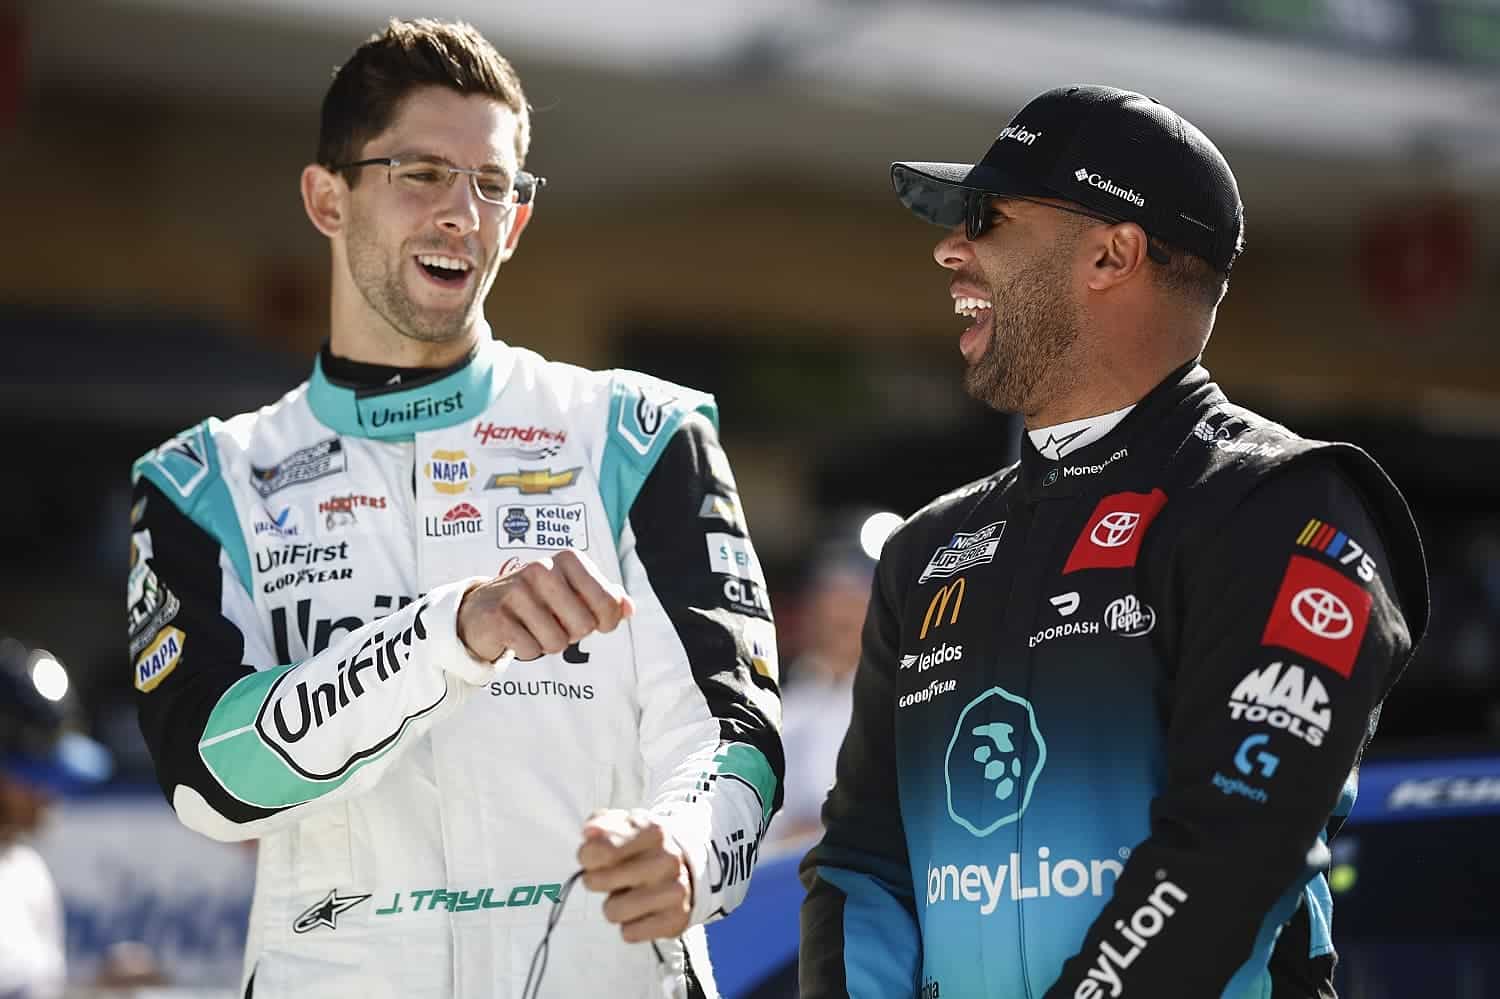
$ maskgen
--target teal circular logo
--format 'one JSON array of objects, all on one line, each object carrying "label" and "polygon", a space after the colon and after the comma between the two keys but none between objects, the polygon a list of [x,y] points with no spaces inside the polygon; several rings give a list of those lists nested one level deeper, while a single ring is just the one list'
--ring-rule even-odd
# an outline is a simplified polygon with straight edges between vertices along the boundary
[{"label": "teal circular logo", "polygon": [[1019,819],[1028,805],[1046,760],[1046,747],[1030,701],[994,686],[974,699],[964,708],[956,724],[945,757],[945,779],[949,817],[977,837],[988,836],[996,830]]}]

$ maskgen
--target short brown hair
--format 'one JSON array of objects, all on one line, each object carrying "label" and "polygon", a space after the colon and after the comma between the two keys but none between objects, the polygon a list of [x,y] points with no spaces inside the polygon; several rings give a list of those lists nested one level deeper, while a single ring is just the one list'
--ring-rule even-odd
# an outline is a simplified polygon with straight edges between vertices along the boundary
[{"label": "short brown hair", "polygon": [[392,19],[384,30],[368,38],[336,73],[322,103],[317,162],[325,167],[354,160],[365,143],[389,128],[403,99],[417,87],[442,86],[462,94],[476,94],[495,98],[516,113],[518,123],[515,142],[518,161],[524,162],[530,139],[529,108],[514,68],[472,25],[464,22],[447,23],[429,19],[404,20]]}]

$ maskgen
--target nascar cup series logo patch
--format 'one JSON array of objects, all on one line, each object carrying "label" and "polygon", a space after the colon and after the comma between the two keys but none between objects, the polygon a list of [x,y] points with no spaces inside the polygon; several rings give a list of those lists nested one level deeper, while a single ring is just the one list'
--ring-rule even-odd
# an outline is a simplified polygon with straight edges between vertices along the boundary
[{"label": "nascar cup series logo patch", "polygon": [[1004,826],[1017,821],[1025,811],[1046,761],[1046,746],[1030,702],[999,687],[992,687],[970,702],[961,713],[949,744],[944,765],[949,817],[976,837],[985,837]]}]

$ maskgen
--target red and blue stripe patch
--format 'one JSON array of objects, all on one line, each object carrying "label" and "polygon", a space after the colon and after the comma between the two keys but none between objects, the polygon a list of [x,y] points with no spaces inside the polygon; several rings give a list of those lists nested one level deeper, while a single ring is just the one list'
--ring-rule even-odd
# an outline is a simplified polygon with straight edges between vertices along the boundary
[{"label": "red and blue stripe patch", "polygon": [[1332,525],[1313,517],[1307,524],[1297,539],[1297,545],[1313,548],[1335,558],[1342,552],[1348,540],[1348,536],[1343,532]]}]

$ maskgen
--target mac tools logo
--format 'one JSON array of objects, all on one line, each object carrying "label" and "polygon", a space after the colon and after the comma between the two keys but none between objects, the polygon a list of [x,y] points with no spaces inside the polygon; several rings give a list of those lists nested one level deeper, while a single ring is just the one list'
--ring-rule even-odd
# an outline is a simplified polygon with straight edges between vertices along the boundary
[{"label": "mac tools logo", "polygon": [[1075,171],[1075,178],[1081,182],[1119,198],[1132,203],[1139,207],[1145,207],[1145,199],[1132,189],[1121,188],[1112,181],[1095,172],[1091,172],[1086,168],[1081,168]]},{"label": "mac tools logo", "polygon": [[947,750],[944,767],[949,816],[976,837],[986,837],[1003,826],[1017,821],[1026,809],[1046,760],[1046,747],[1030,702],[995,686],[969,703],[960,715]]}]

